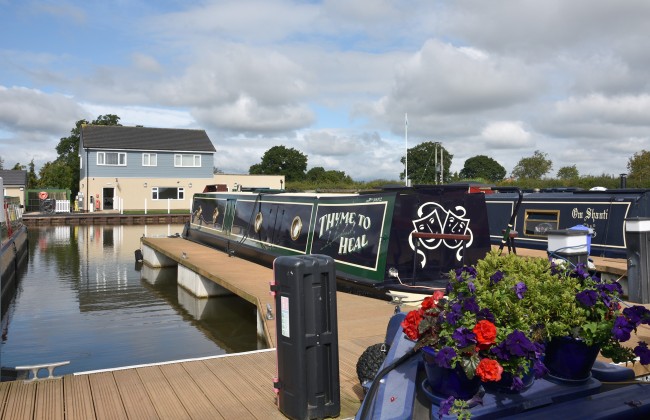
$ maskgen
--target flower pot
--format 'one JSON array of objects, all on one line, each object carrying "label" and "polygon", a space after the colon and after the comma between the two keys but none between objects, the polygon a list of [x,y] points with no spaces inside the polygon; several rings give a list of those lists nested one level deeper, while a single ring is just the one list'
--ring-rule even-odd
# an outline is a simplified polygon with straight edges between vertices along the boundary
[{"label": "flower pot", "polygon": [[483,385],[487,391],[494,393],[498,393],[517,394],[525,391],[531,387],[535,380],[535,374],[531,367],[528,373],[523,376],[522,379],[523,385],[519,388],[517,387],[513,388],[513,375],[508,372],[503,372],[502,375],[501,380],[494,382],[484,382]]},{"label": "flower pot", "polygon": [[481,384],[480,379],[476,376],[472,379],[468,379],[462,367],[458,366],[454,368],[446,368],[438,366],[434,359],[436,353],[435,349],[428,347],[423,347],[422,350],[424,364],[428,385],[432,394],[443,399],[450,397],[466,400],[471,398],[476,395],[480,388]]},{"label": "flower pot", "polygon": [[578,383],[584,382],[591,377],[591,370],[600,350],[600,346],[587,346],[583,341],[569,337],[554,337],[551,341],[547,343],[544,359],[544,363],[549,371],[548,378],[552,380],[561,381],[567,383],[575,382]]}]

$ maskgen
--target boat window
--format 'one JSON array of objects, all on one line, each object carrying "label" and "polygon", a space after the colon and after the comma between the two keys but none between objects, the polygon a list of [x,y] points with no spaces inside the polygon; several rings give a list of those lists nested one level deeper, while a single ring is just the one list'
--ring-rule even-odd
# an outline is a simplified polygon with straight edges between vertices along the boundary
[{"label": "boat window", "polygon": [[527,236],[535,236],[546,237],[549,230],[554,230],[558,229],[559,223],[559,210],[534,210],[530,209],[525,211],[524,224],[524,234]]}]

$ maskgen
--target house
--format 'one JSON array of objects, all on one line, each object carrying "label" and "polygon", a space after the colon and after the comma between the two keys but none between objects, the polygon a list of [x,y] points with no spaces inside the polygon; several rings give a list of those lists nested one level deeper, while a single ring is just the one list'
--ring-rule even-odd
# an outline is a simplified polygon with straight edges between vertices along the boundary
[{"label": "house", "polygon": [[78,202],[82,211],[113,210],[163,210],[190,209],[194,192],[201,192],[205,185],[213,183],[214,158],[215,148],[204,130],[92,125],[85,125],[81,128],[79,149],[80,165],[80,177]]},{"label": "house", "polygon": [[0,170],[0,178],[2,178],[4,186],[3,196],[20,197],[20,204],[24,206],[25,202],[25,191],[27,183],[27,171],[23,170]]}]

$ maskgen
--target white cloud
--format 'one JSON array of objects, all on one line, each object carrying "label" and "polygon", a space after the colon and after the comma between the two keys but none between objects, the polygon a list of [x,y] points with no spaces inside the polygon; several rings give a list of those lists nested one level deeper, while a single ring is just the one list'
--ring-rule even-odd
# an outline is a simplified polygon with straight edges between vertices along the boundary
[{"label": "white cloud", "polygon": [[482,130],[481,135],[485,140],[485,143],[488,149],[492,148],[505,149],[520,149],[527,147],[534,146],[531,134],[522,127],[522,122],[518,121],[513,122],[509,121],[497,121],[489,124]]}]

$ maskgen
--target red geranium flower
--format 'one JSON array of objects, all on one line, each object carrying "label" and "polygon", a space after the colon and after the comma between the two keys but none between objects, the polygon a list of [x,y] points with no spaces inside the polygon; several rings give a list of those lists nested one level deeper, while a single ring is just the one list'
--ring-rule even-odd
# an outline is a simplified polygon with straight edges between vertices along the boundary
[{"label": "red geranium flower", "polygon": [[501,380],[501,376],[503,371],[503,367],[495,360],[484,358],[479,363],[476,369],[476,373],[482,381],[486,382],[491,381],[497,381]]},{"label": "red geranium flower", "polygon": [[478,345],[476,346],[483,350],[488,348],[495,344],[496,340],[497,332],[496,326],[491,322],[487,320],[481,320],[474,327],[473,331],[476,336]]},{"label": "red geranium flower", "polygon": [[405,334],[411,339],[416,341],[419,337],[419,325],[422,319],[422,315],[420,310],[413,310],[408,313],[403,321],[402,321],[401,325]]}]

